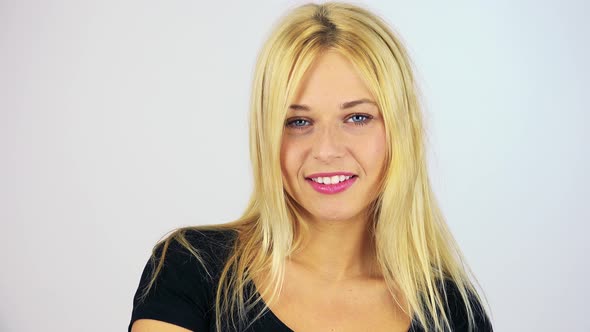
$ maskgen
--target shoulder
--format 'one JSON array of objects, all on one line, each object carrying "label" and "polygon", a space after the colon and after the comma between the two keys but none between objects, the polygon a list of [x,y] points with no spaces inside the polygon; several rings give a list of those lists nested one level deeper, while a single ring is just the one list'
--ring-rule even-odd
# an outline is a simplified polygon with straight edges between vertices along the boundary
[{"label": "shoulder", "polygon": [[158,246],[162,246],[166,242],[170,242],[170,246],[177,250],[181,248],[186,248],[185,244],[189,244],[194,248],[206,252],[218,252],[221,250],[227,250],[232,248],[238,232],[230,228],[217,228],[213,226],[208,226],[206,227],[188,227],[179,229],[170,234],[165,240],[160,242]]},{"label": "shoulder", "polygon": [[467,308],[471,309],[473,315],[474,321],[473,331],[480,331],[484,332],[493,331],[491,323],[484,307],[477,295],[468,291],[467,298],[468,306],[466,303],[456,283],[451,280],[447,280],[441,285],[444,285],[442,294],[446,295],[447,309],[447,316],[449,317],[451,326],[453,331],[469,331],[469,318]]},{"label": "shoulder", "polygon": [[211,316],[214,300],[214,295],[219,275],[232,248],[237,233],[229,229],[204,228],[187,228],[176,230],[155,246],[150,259],[144,269],[134,298],[132,315],[128,330],[130,331],[134,322],[141,319],[150,319],[172,324],[189,330],[200,331],[208,331],[211,323]]},{"label": "shoulder", "polygon": [[[443,298],[445,309],[445,313],[449,321],[451,331],[456,332],[466,332],[470,331],[479,332],[489,332],[493,331],[492,326],[483,306],[477,296],[471,292],[468,293],[467,300],[473,315],[474,321],[471,329],[469,329],[469,317],[466,303],[455,281],[447,279],[443,282],[438,280],[438,289]],[[426,330],[415,316],[409,332],[423,332]]]},{"label": "shoulder", "polygon": [[209,273],[222,268],[229,254],[233,248],[237,234],[234,230],[227,228],[215,228],[211,227],[203,228],[191,227],[176,230],[157,245],[154,250],[153,257],[156,264],[163,258],[163,264],[168,267],[175,267],[179,268],[188,264],[194,268],[203,269]]}]

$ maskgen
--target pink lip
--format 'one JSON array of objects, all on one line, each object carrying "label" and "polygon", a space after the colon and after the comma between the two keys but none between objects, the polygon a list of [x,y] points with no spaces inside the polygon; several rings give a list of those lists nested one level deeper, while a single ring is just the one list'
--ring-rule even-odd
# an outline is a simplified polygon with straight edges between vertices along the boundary
[{"label": "pink lip", "polygon": [[[356,181],[357,177],[355,176],[349,179],[339,183],[335,184],[321,184],[314,181],[310,179],[305,179],[309,182],[313,189],[320,193],[325,194],[335,194],[346,190]],[[343,173],[329,173],[335,175],[343,175],[348,176]],[[313,178],[314,177],[318,177],[323,175],[314,174]],[[328,174],[327,172],[322,174]],[[328,176],[330,175],[325,175]]]},{"label": "pink lip", "polygon": [[306,176],[306,178],[311,179],[309,178],[326,177],[330,177],[338,175],[350,176],[354,176],[355,175],[354,173],[346,172],[333,172],[329,173],[316,173]]}]

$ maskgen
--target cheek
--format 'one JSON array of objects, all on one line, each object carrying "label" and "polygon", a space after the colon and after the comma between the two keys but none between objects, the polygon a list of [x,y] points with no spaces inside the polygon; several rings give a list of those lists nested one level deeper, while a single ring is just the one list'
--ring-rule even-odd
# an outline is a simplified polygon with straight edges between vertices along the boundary
[{"label": "cheek", "polygon": [[292,142],[288,140],[284,140],[281,147],[281,167],[284,183],[288,184],[293,177],[297,175],[298,163],[298,157],[297,146]]},{"label": "cheek", "polygon": [[384,130],[383,128],[382,130],[378,131],[371,137],[369,142],[363,147],[365,151],[365,158],[370,165],[372,169],[380,170],[384,166],[387,146]]}]

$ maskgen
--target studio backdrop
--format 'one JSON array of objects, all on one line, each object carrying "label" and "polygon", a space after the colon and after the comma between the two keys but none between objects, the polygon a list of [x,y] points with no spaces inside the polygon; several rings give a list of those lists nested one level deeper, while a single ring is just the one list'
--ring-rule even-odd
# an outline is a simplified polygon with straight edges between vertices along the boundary
[{"label": "studio backdrop", "polygon": [[[246,206],[252,187],[248,147],[248,112],[250,88],[257,53],[275,21],[289,9],[305,2],[297,1],[146,1],[0,0],[0,325],[0,331],[124,331],[129,323],[134,292],[153,245],[170,230],[181,226],[220,223],[237,219]],[[588,331],[590,220],[588,101],[590,41],[587,1],[476,1],[472,2],[355,1],[381,15],[400,35],[412,57],[420,86],[427,128],[430,175],[445,217],[487,297],[496,331]]]}]

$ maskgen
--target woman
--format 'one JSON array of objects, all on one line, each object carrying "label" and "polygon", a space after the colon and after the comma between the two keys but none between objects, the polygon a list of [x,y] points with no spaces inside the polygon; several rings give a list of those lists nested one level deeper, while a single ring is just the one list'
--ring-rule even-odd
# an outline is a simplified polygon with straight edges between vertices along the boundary
[{"label": "woman", "polygon": [[491,326],[456,245],[435,202],[429,183],[424,152],[422,121],[409,59],[398,39],[380,19],[364,9],[342,3],[328,3],[323,5],[308,4],[295,9],[280,22],[261,51],[256,69],[251,105],[250,138],[255,188],[246,212],[239,220],[224,225],[192,227],[177,230],[156,246],[143,274],[135,299],[130,329],[134,332],[151,331],[443,331],[491,331]]}]

